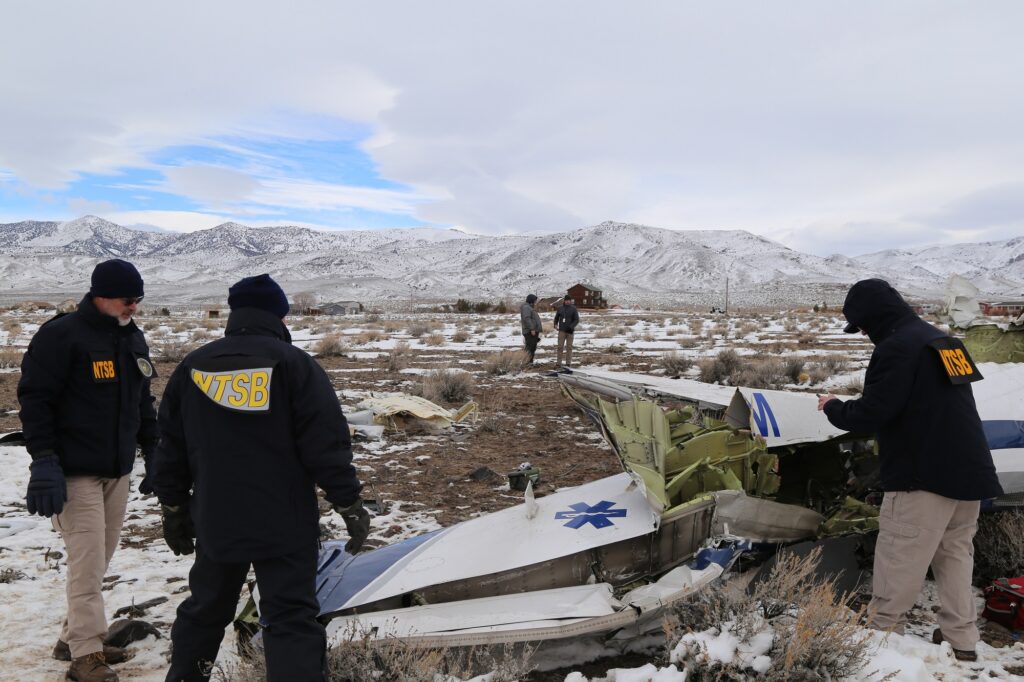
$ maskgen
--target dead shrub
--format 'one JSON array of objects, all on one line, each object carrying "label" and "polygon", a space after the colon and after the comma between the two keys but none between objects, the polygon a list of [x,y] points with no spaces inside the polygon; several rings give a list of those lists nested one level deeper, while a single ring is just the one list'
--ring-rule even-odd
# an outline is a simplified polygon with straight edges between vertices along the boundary
[{"label": "dead shrub", "polygon": [[790,383],[799,383],[800,379],[800,375],[804,373],[805,365],[804,360],[797,358],[789,358],[783,361],[784,366],[783,373],[789,379]]},{"label": "dead shrub", "polygon": [[822,362],[823,367],[827,369],[831,375],[839,374],[845,372],[849,366],[850,358],[845,356],[833,355],[824,359]]},{"label": "dead shrub", "polygon": [[5,319],[2,324],[2,328],[7,334],[9,339],[15,337],[21,333],[22,329],[22,325],[15,319]]},{"label": "dead shrub", "polygon": [[615,344],[608,346],[605,350],[606,352],[612,354],[624,354],[626,351],[626,346],[622,344]]},{"label": "dead shrub", "polygon": [[610,338],[616,336],[616,330],[611,327],[602,326],[596,328],[593,333],[593,338]]},{"label": "dead shrub", "polygon": [[684,373],[694,364],[692,359],[675,351],[670,351],[662,356],[660,360],[661,367],[666,370],[667,374],[674,376],[680,375]]},{"label": "dead shrub", "polygon": [[408,342],[404,341],[400,341],[392,348],[388,354],[388,360],[387,367],[389,371],[396,372],[408,366],[410,357],[410,346]]},{"label": "dead shrub", "polygon": [[326,335],[313,344],[312,350],[319,356],[324,357],[342,357],[351,351],[348,341],[342,334],[336,333],[332,333]]},{"label": "dead shrub", "polygon": [[452,337],[452,341],[456,343],[464,343],[469,339],[470,335],[465,329],[459,329],[455,331]]},{"label": "dead shrub", "polygon": [[[743,642],[748,642],[767,625],[773,632],[770,669],[758,678],[772,681],[842,679],[862,670],[869,660],[870,633],[859,626],[859,613],[846,608],[848,595],[836,592],[834,581],[815,576],[815,571],[820,559],[820,549],[815,549],[803,558],[781,551],[768,576],[749,590],[737,589],[727,582],[704,590],[674,609],[669,629],[684,626],[698,632],[709,630],[721,632],[726,628]],[[692,666],[693,661],[687,661],[687,680],[747,679],[746,672],[736,665]]]},{"label": "dead shrub", "polygon": [[1014,577],[1024,574],[1024,509],[1013,508],[979,515],[977,531],[974,540],[974,577],[976,584],[985,585],[995,579],[1002,577]]},{"label": "dead shrub", "polygon": [[848,382],[845,389],[846,394],[851,395],[858,395],[863,394],[864,388],[864,382],[862,378],[855,378]]},{"label": "dead shrub", "polygon": [[10,369],[20,367],[23,355],[23,351],[21,349],[10,347],[0,348],[0,369]]},{"label": "dead shrub", "polygon": [[525,367],[529,360],[529,354],[524,350],[503,350],[489,356],[483,363],[483,368],[486,373],[490,375],[506,375],[520,372]]},{"label": "dead shrub", "polygon": [[426,334],[428,334],[438,329],[439,326],[436,322],[424,320],[410,322],[408,328],[408,332],[411,337],[418,338]]},{"label": "dead shrub", "polygon": [[180,362],[190,353],[199,347],[199,345],[190,341],[184,341],[179,340],[161,345],[160,350],[159,357],[168,362]]},{"label": "dead shrub", "polygon": [[737,370],[744,364],[735,350],[727,349],[719,352],[715,358],[702,361],[699,366],[700,370],[699,380],[706,383],[720,383],[728,381]]},{"label": "dead shrub", "polygon": [[372,329],[367,329],[358,334],[357,341],[360,344],[366,344],[380,341],[385,337],[380,330]]},{"label": "dead shrub", "polygon": [[691,349],[695,348],[699,345],[700,341],[697,337],[681,337],[676,339],[676,341],[680,348],[685,349]]},{"label": "dead shrub", "polygon": [[439,332],[433,332],[422,338],[422,342],[426,345],[431,346],[442,346],[445,342],[445,338],[443,334]]},{"label": "dead shrub", "polygon": [[433,402],[462,403],[468,400],[474,387],[473,376],[466,372],[449,368],[438,368],[424,376],[418,390],[419,395]]},{"label": "dead shrub", "polygon": [[[404,682],[436,682],[440,680],[454,680],[469,679],[482,673],[492,673],[486,677],[491,682],[517,682],[527,678],[534,668],[532,662],[535,646],[507,644],[501,647],[476,647],[467,649],[417,648],[395,639],[374,640],[366,633],[345,633],[343,641],[327,651],[327,682],[361,682],[375,680],[400,680]],[[220,682],[266,682],[267,676],[264,656],[261,651],[252,651],[236,663],[215,665],[212,678]]]}]

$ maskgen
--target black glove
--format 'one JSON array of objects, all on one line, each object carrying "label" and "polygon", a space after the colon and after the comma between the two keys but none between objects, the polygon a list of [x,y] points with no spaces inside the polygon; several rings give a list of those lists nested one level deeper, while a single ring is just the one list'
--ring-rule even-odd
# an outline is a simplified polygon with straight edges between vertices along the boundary
[{"label": "black glove", "polygon": [[361,499],[357,499],[352,505],[345,507],[334,505],[334,509],[344,520],[350,538],[345,547],[345,551],[351,554],[357,553],[368,536],[370,525],[370,515],[364,507]]},{"label": "black glove", "polygon": [[143,480],[139,483],[139,492],[145,495],[151,495],[154,491],[152,483],[152,478],[154,470],[155,446],[146,446],[142,448],[142,453],[144,461],[145,473]]},{"label": "black glove", "polygon": [[67,488],[65,478],[57,456],[51,452],[34,458],[30,466],[30,478],[27,488],[26,500],[28,513],[48,517],[62,512],[67,498]]},{"label": "black glove", "polygon": [[195,548],[193,540],[195,533],[189,509],[186,505],[177,506],[161,505],[163,517],[163,535],[166,543],[176,556],[184,554],[192,554]]}]

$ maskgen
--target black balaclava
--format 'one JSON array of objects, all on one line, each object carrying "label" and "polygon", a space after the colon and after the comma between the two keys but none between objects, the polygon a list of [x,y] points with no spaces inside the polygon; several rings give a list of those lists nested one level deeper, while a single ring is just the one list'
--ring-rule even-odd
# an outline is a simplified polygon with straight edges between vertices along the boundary
[{"label": "black balaclava", "polygon": [[848,292],[843,308],[843,313],[848,323],[843,332],[855,333],[862,329],[876,345],[891,334],[897,322],[910,315],[914,315],[913,311],[898,292],[886,281],[879,279],[866,279],[855,283]]}]

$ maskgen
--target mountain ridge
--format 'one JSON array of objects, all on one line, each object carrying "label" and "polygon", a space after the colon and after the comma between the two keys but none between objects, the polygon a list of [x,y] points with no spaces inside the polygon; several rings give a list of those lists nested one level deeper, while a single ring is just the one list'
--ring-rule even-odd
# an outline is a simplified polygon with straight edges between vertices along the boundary
[{"label": "mountain ridge", "polygon": [[227,285],[245,275],[269,272],[291,293],[314,290],[324,299],[354,299],[370,301],[439,300],[462,297],[476,300],[560,291],[580,280],[602,286],[608,298],[625,302],[662,300],[702,304],[719,302],[728,277],[732,300],[739,304],[765,305],[820,301],[835,304],[850,283],[865,277],[885,277],[911,297],[938,298],[950,273],[962,274],[988,293],[1004,296],[1024,294],[1024,236],[997,242],[886,250],[853,258],[839,254],[823,257],[803,253],[745,230],[675,230],[611,221],[558,233],[488,236],[430,228],[399,228],[376,230],[321,231],[299,226],[256,227],[230,222],[191,233],[141,232],[90,215],[66,222],[36,221],[0,224],[0,296],[26,296],[38,291],[77,292],[87,287],[92,264],[112,256],[133,260],[142,272],[149,292],[170,301],[220,300]]}]

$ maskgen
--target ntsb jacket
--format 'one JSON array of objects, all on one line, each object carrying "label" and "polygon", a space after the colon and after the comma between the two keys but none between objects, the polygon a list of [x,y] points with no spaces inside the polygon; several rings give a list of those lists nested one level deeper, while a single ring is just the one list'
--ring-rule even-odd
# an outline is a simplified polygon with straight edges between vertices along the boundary
[{"label": "ntsb jacket", "polygon": [[58,316],[43,324],[33,338],[23,358],[17,393],[21,407],[20,418],[29,453],[36,457],[52,452],[57,455],[65,475],[92,475],[117,479],[132,471],[137,445],[151,448],[157,441],[156,416],[149,384],[154,371],[143,334],[133,322],[121,327],[116,318],[102,314],[87,293],[75,312]]},{"label": "ntsb jacket", "polygon": [[319,515],[315,484],[324,489],[329,502],[347,507],[358,498],[361,487],[353,466],[349,429],[327,374],[309,354],[291,345],[287,328],[277,316],[257,308],[242,308],[231,312],[224,337],[188,354],[170,377],[158,411],[161,442],[155,459],[154,488],[162,504],[174,506],[189,503],[199,545],[216,562],[245,562],[287,554],[316,542],[319,536]]},{"label": "ntsb jacket", "polygon": [[831,400],[824,407],[825,416],[838,428],[866,434],[877,434],[882,489],[886,491],[924,490],[957,500],[982,500],[1002,494],[969,381],[980,376],[959,342],[918,317],[893,288],[878,285],[851,292],[843,311],[849,323],[867,332],[876,345],[867,368],[862,398],[847,401]]}]

